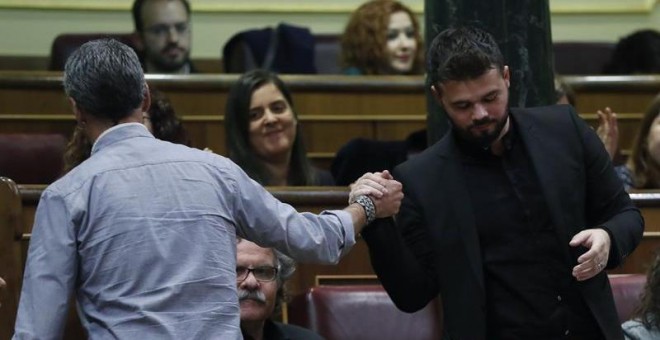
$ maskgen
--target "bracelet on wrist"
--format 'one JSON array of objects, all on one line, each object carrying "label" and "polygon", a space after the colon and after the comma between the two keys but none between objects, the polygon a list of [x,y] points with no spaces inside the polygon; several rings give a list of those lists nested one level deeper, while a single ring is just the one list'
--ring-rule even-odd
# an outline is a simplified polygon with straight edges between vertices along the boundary
[{"label": "bracelet on wrist", "polygon": [[361,195],[357,197],[356,197],[354,201],[354,203],[356,203],[360,205],[364,209],[366,217],[366,224],[369,224],[373,222],[376,218],[376,211],[375,206],[371,198],[365,195]]}]

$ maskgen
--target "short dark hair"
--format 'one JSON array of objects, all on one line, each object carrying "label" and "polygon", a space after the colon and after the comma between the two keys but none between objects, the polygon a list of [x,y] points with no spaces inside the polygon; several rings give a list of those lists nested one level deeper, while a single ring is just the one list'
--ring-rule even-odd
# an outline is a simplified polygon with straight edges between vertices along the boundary
[{"label": "short dark hair", "polygon": [[142,68],[137,55],[132,48],[114,39],[102,39],[88,42],[84,44],[69,57],[65,65],[63,83],[66,94],[73,99],[79,109],[98,118],[110,120],[115,123],[128,116],[141,105],[145,97],[147,88]]},{"label": "short dark hair", "polygon": [[[132,14],[136,32],[142,32],[144,28],[144,25],[141,11],[143,6],[148,0],[135,0],[132,7]],[[180,1],[184,6],[186,10],[188,17],[190,17],[191,9],[189,2],[186,0],[168,0],[171,1]]]},{"label": "short dark hair", "polygon": [[[271,177],[263,162],[254,152],[249,141],[249,126],[250,122],[249,115],[251,100],[253,92],[263,85],[274,84],[284,97],[291,109],[296,120],[298,120],[290,91],[276,74],[266,70],[256,69],[245,73],[231,87],[226,104],[225,117],[226,144],[229,158],[242,168],[251,178],[263,185],[270,185]],[[300,124],[296,125],[296,136],[292,147],[291,160],[289,165],[288,184],[294,186],[314,185],[315,178],[305,151]]]},{"label": "short dark hair", "polygon": [[448,80],[460,81],[478,78],[489,70],[495,68],[503,72],[504,64],[504,59],[496,41],[491,34],[479,28],[471,26],[464,26],[446,29],[438,34],[433,40],[429,48],[427,68],[428,76],[431,84],[436,85]]},{"label": "short dark hair", "polygon": [[649,74],[660,73],[660,32],[650,29],[635,32],[620,39],[616,45],[609,62],[603,67],[603,74]]}]

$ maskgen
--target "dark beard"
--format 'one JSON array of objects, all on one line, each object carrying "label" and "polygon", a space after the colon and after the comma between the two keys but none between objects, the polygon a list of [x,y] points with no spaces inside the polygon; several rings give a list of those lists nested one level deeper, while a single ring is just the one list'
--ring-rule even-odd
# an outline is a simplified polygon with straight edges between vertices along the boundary
[{"label": "dark beard", "polygon": [[[465,130],[458,129],[453,122],[454,130],[461,139],[475,146],[484,150],[488,150],[491,146],[494,141],[499,137],[506,124],[507,120],[509,116],[508,111],[505,116],[499,121],[496,121],[493,119],[488,118],[473,124]],[[470,128],[492,123],[496,122],[495,130],[475,136],[475,135],[471,133]]]}]

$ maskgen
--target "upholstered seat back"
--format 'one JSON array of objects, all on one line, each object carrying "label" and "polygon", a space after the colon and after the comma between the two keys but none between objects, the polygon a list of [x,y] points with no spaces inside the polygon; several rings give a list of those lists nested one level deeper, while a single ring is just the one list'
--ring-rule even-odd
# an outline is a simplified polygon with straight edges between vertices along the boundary
[{"label": "upholstered seat back", "polygon": [[397,309],[381,285],[344,285],[340,286],[318,286],[311,289],[308,293],[295,297],[288,307],[288,322],[313,330],[328,340],[339,339],[343,340],[356,339],[364,340],[375,339],[420,339],[439,339],[441,335],[441,317],[438,304],[434,301],[418,312],[410,314]]},{"label": "upholstered seat back", "polygon": [[646,276],[642,274],[623,274],[619,275],[609,275],[610,284],[611,286],[619,319],[622,322],[630,319],[635,309],[640,304],[640,295],[643,291],[646,280]]},{"label": "upholstered seat back", "polygon": [[83,44],[89,41],[105,38],[113,38],[135,49],[137,45],[137,36],[133,33],[66,33],[58,35],[52,43],[49,67],[48,69],[52,71],[62,71],[69,56]]},{"label": "upholstered seat back", "polygon": [[63,135],[57,134],[0,134],[0,176],[8,177],[18,184],[49,184],[56,180],[61,174],[63,163],[63,155],[67,144],[67,140]]}]

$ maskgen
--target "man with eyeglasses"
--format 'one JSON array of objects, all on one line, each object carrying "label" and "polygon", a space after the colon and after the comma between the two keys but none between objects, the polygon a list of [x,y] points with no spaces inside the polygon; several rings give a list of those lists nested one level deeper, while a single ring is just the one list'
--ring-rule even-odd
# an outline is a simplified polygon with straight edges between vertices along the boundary
[{"label": "man with eyeglasses", "polygon": [[250,241],[237,238],[237,260],[236,264],[237,284],[237,291],[240,304],[240,323],[242,333],[245,339],[258,340],[299,339],[307,339],[311,340],[322,339],[319,335],[309,330],[293,325],[288,325],[273,321],[271,317],[281,312],[281,305],[286,295],[284,286],[286,282],[293,274],[295,270],[295,262],[291,258],[272,248],[263,248]]},{"label": "man with eyeglasses", "polygon": [[194,73],[195,70],[190,60],[191,38],[190,15],[190,5],[187,0],[136,0],[133,5],[132,12],[136,31],[139,38],[138,47],[141,51],[145,73],[185,74]]}]

